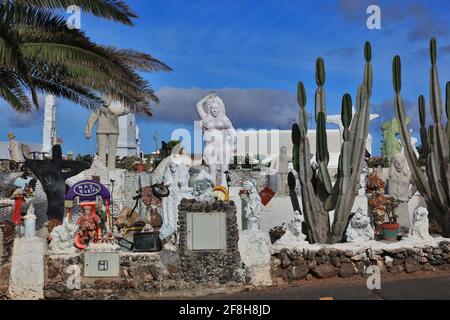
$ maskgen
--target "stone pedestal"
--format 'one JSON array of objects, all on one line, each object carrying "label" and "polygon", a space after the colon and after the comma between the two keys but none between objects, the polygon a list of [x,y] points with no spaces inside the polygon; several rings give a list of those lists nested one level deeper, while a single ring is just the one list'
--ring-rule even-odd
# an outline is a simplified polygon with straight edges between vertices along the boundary
[{"label": "stone pedestal", "polygon": [[251,274],[251,284],[258,286],[271,286],[272,283],[270,267],[271,255],[271,243],[269,234],[267,232],[246,230],[240,233],[239,244],[239,250],[242,261],[249,269]]},{"label": "stone pedestal", "polygon": [[[241,261],[238,248],[239,234],[236,215],[236,207],[233,201],[228,202],[218,201],[212,203],[193,200],[183,199],[179,206],[179,242],[178,247],[180,255],[182,276],[185,281],[193,281],[196,283],[218,283],[223,284],[234,281],[239,283],[241,279],[239,274]],[[207,242],[204,250],[199,249],[204,243],[205,237],[210,237],[214,240],[214,235],[201,228],[195,228],[201,224],[194,224],[193,228],[189,224],[193,221],[187,221],[192,218],[192,214],[196,215],[211,216],[217,215],[221,216],[225,216],[225,229],[226,236],[225,243],[219,237],[215,244]],[[192,245],[188,245],[192,238],[196,239]],[[193,232],[199,234],[200,240],[194,235],[192,235]],[[206,222],[214,223],[213,217]],[[190,250],[191,246],[199,250]]]},{"label": "stone pedestal", "polygon": [[47,248],[46,240],[38,238],[29,239],[15,238],[13,254],[11,261],[11,270],[9,286],[9,294],[11,299],[22,300],[35,300],[44,298],[44,283],[45,279],[44,274],[44,256]]}]

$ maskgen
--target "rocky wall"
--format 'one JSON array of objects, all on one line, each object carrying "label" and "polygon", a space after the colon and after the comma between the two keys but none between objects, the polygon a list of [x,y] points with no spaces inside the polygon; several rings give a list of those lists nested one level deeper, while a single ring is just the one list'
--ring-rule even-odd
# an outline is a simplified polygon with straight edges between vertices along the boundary
[{"label": "rocky wall", "polygon": [[272,278],[274,279],[274,283],[278,283],[290,282],[298,280],[317,278],[323,279],[336,277],[347,278],[358,275],[362,276],[366,274],[367,267],[374,265],[380,266],[381,273],[399,274],[402,273],[414,273],[420,271],[450,270],[450,241],[442,241],[433,245],[415,246],[404,246],[398,245],[392,248],[388,246],[384,248],[344,249],[328,248],[295,250],[285,249],[280,250],[272,256],[271,263]]},{"label": "rocky wall", "polygon": [[[45,299],[75,299],[79,300],[92,299],[115,299],[120,296],[122,298],[131,293],[142,292],[153,292],[157,293],[174,289],[181,289],[189,287],[189,284],[183,281],[180,275],[178,254],[167,251],[163,251],[158,253],[120,253],[120,276],[116,278],[90,278],[84,277],[84,267],[83,254],[77,254],[70,256],[46,256],[46,283],[44,289]],[[75,285],[76,275],[80,276],[79,290]],[[70,267],[74,265],[78,268]]]}]

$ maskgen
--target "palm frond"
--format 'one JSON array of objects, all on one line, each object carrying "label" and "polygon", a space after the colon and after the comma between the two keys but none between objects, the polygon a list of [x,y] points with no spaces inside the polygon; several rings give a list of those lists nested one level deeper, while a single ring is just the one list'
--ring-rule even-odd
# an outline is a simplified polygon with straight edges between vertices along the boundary
[{"label": "palm frond", "polygon": [[78,6],[84,11],[92,14],[98,17],[109,19],[127,25],[133,25],[132,19],[138,17],[125,2],[118,0],[20,0],[15,2],[24,2],[29,5],[39,8],[54,9],[61,9],[66,10],[69,6],[74,5]]}]

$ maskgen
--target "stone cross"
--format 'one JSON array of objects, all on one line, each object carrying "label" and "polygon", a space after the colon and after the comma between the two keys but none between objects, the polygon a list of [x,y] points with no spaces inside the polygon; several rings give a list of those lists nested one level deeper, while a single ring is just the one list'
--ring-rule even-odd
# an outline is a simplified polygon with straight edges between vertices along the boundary
[{"label": "stone cross", "polygon": [[90,167],[90,163],[78,161],[63,160],[62,157],[61,145],[54,145],[52,148],[52,160],[39,160],[25,159],[25,166],[31,170],[32,172],[41,183],[45,193],[46,193],[48,206],[47,213],[49,220],[55,220],[56,224],[61,224],[63,220],[65,211],[64,206],[66,188],[65,181],[69,178],[76,175]]},{"label": "stone cross", "polygon": [[[341,116],[340,114],[336,115],[331,115],[327,116],[327,123],[336,124],[339,128],[341,140],[341,144],[343,141],[343,135],[344,127],[342,123]],[[366,142],[366,148],[369,153],[372,154],[372,137],[369,132]],[[369,121],[375,120],[375,119],[379,118],[379,114],[370,114],[370,119]],[[352,119],[356,112],[354,106],[352,108]]]}]

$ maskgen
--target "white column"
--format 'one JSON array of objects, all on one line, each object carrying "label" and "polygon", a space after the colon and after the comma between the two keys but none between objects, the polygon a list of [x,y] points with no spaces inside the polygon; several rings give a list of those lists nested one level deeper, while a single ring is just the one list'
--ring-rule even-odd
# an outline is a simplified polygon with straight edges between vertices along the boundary
[{"label": "white column", "polygon": [[52,148],[56,141],[56,98],[52,95],[48,95],[45,99],[44,119],[43,134],[42,148],[42,152],[46,152],[51,153]]}]

